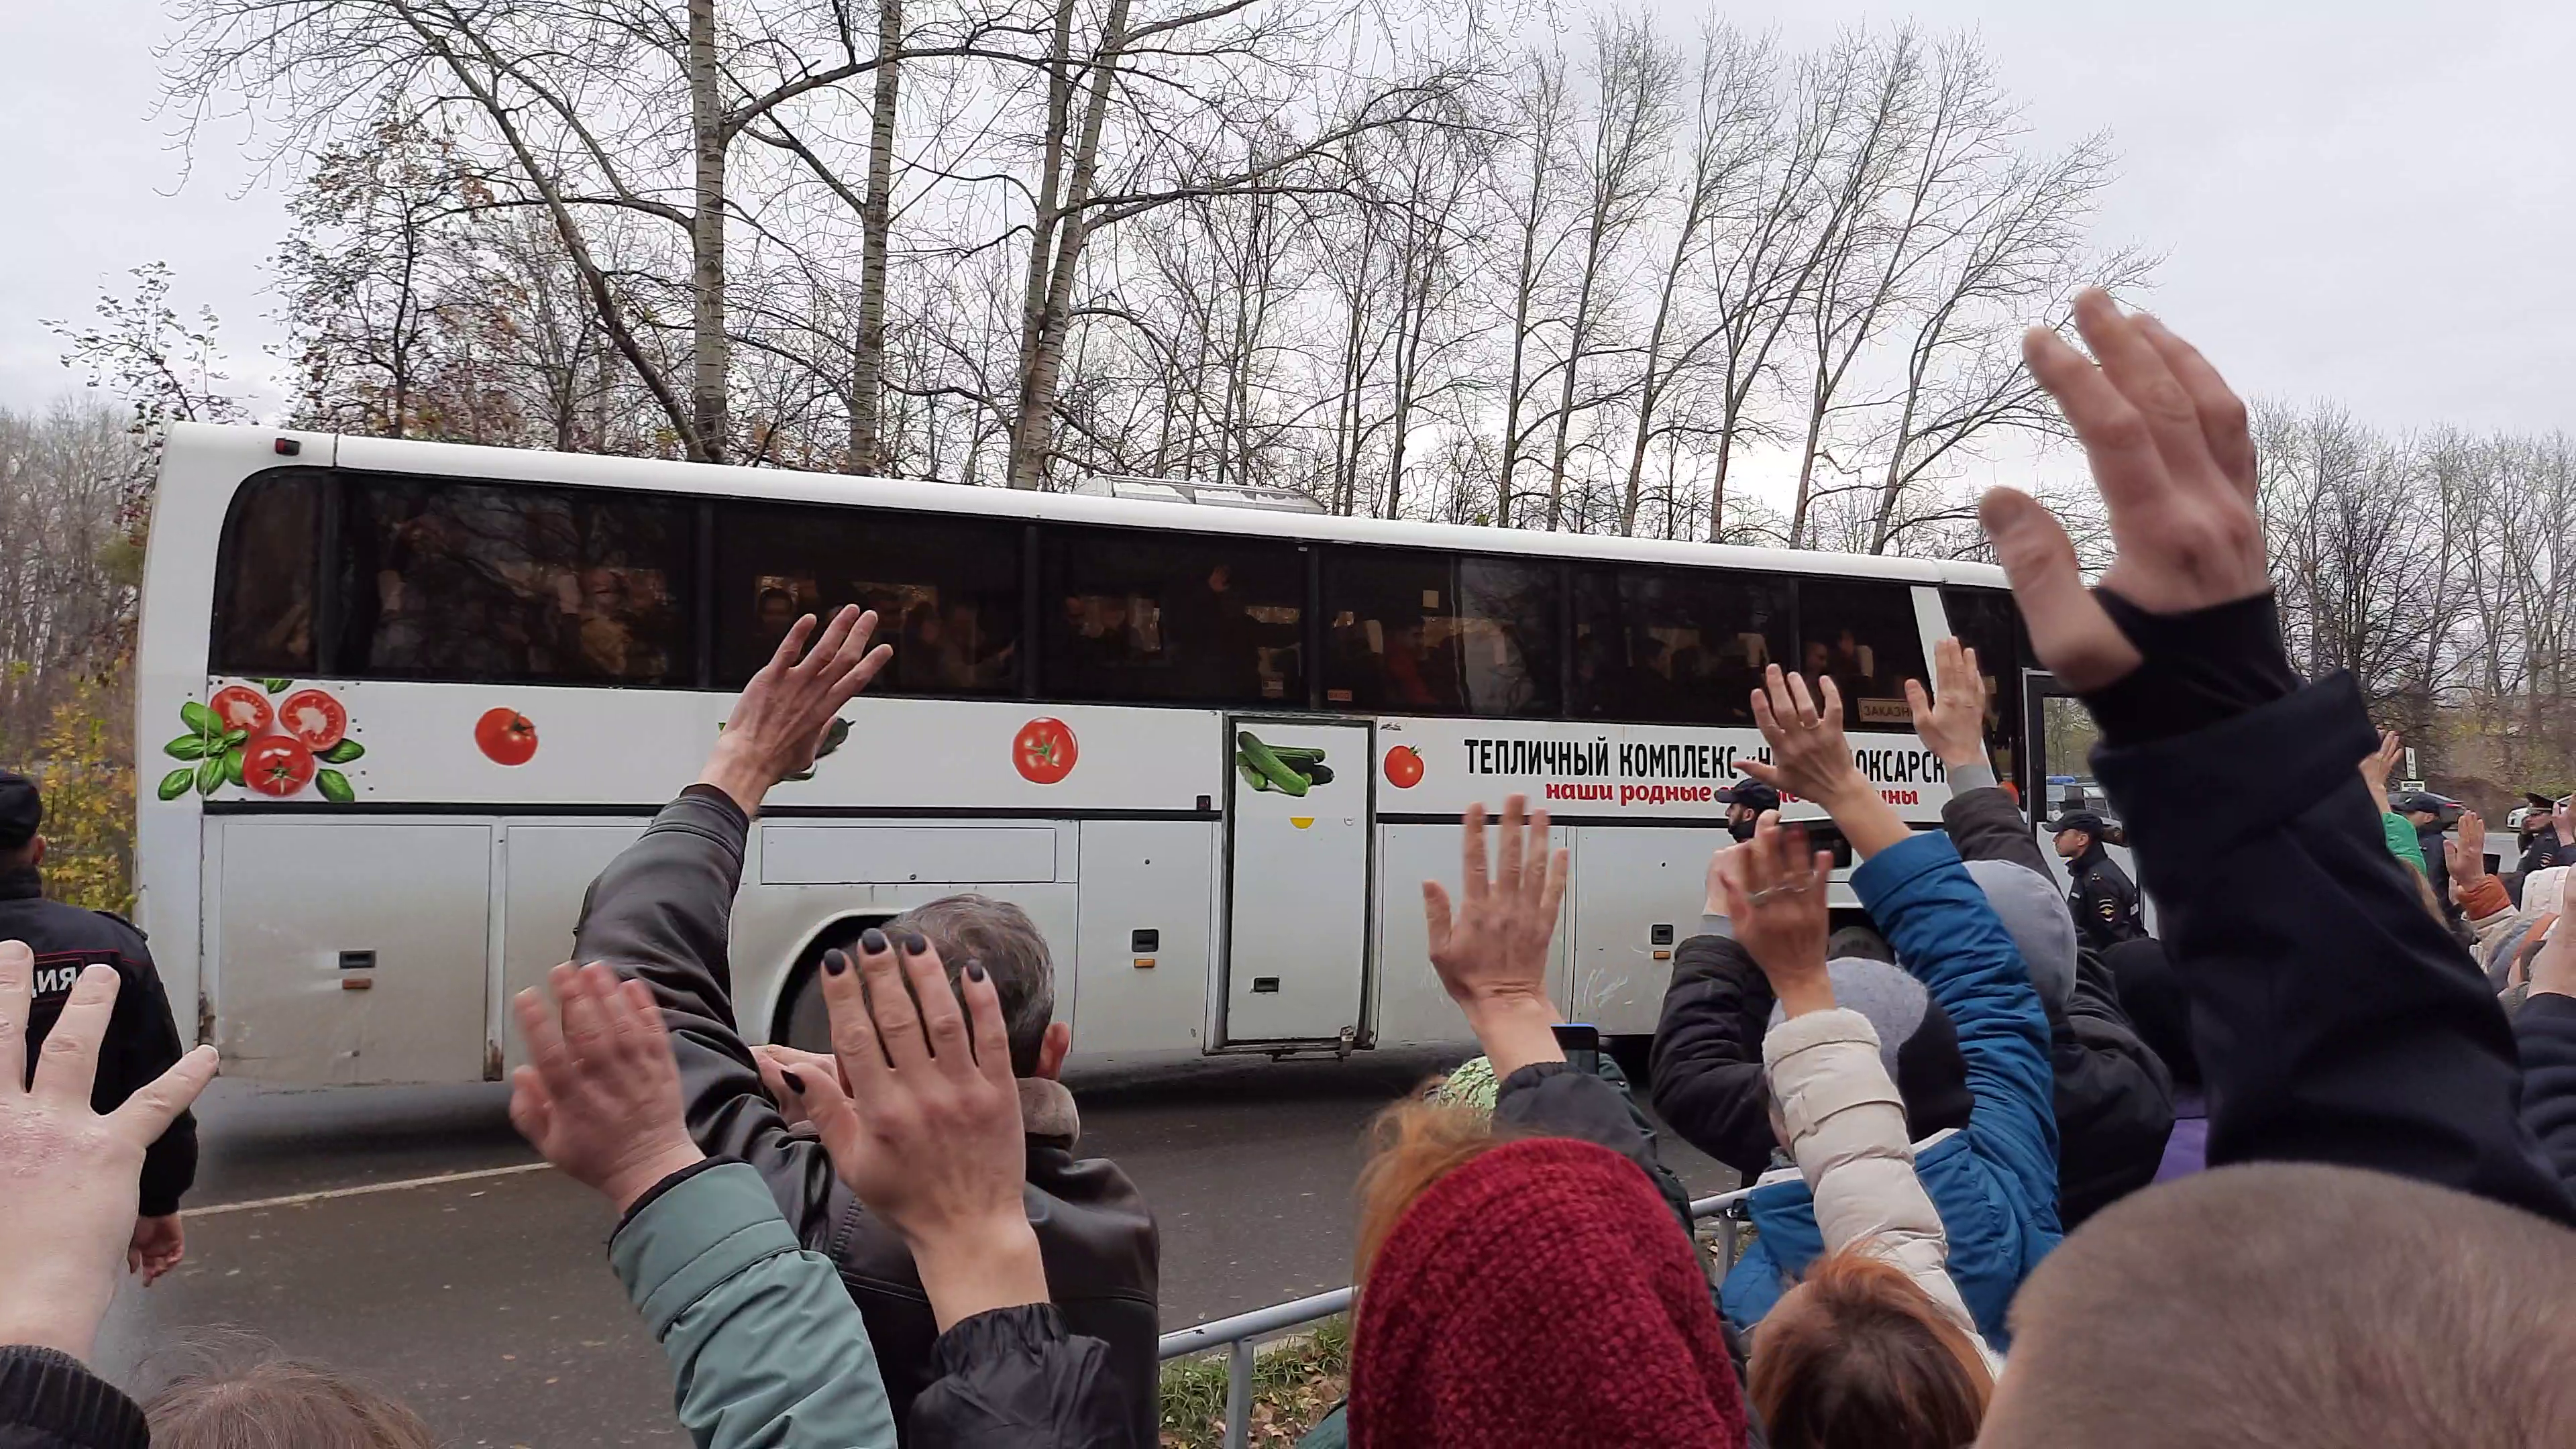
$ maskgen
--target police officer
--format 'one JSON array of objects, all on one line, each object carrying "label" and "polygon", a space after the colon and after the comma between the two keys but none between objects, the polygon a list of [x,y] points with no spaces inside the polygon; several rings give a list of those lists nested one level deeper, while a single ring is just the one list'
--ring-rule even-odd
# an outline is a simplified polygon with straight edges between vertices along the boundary
[{"label": "police officer", "polygon": [[1753,839],[1760,814],[1780,808],[1780,797],[1776,789],[1760,781],[1748,777],[1716,792],[1715,798],[1728,806],[1726,818],[1731,833],[1739,842]]},{"label": "police officer", "polygon": [[2066,862],[2073,884],[2067,901],[2085,945],[2096,951],[2146,936],[2136,887],[2104,849],[2109,830],[2101,815],[2088,810],[2071,810],[2051,823],[2056,851]]},{"label": "police officer", "polygon": [[[92,1105],[100,1113],[111,1111],[177,1061],[184,1051],[167,996],[140,932],[121,917],[44,899],[40,871],[47,843],[39,832],[43,804],[36,785],[23,775],[0,770],[0,940],[21,940],[34,954],[34,996],[25,1035],[30,1080],[40,1044],[59,1016],[82,967],[101,963],[113,966],[121,977],[110,1023],[99,1053]],[[178,1201],[193,1182],[197,1153],[194,1118],[183,1111],[146,1154],[141,1174],[138,1216],[129,1247],[129,1267],[149,1283],[176,1265],[185,1253]]]}]

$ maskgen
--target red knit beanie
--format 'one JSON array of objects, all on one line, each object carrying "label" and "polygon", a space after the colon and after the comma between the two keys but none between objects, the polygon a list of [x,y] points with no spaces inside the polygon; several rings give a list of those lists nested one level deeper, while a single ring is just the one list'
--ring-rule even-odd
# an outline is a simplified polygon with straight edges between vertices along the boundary
[{"label": "red knit beanie", "polygon": [[1435,1183],[1411,1205],[1378,1254],[1360,1298],[1347,1421],[1355,1449],[1488,1449],[1641,1446],[1663,1449],[1741,1449],[1747,1434],[1741,1391],[1695,1249],[1643,1172],[1606,1147],[1545,1137],[1495,1147]]}]

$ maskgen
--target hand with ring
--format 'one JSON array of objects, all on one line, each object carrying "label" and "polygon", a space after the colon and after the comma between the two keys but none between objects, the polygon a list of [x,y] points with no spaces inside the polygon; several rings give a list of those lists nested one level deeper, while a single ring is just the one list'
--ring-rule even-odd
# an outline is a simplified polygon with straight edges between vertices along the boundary
[{"label": "hand with ring", "polygon": [[1713,882],[1739,941],[1751,952],[1790,1017],[1835,1006],[1826,966],[1826,947],[1830,922],[1822,883],[1829,879],[1833,861],[1829,852],[1812,852],[1803,827],[1783,827],[1775,810],[1762,814],[1752,840],[1720,853],[1712,868]]}]

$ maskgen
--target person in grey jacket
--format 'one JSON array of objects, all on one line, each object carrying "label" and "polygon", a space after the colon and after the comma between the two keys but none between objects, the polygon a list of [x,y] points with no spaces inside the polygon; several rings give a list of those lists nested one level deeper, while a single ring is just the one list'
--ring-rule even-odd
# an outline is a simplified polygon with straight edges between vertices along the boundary
[{"label": "person in grey jacket", "polygon": [[[845,608],[819,636],[812,616],[799,621],[742,693],[699,781],[689,787],[594,881],[575,937],[575,960],[605,962],[649,989],[673,1040],[689,1132],[702,1152],[743,1160],[760,1174],[798,1243],[829,1255],[865,1319],[897,1425],[909,1440],[914,1400],[939,1376],[942,1332],[910,1249],[836,1174],[822,1143],[792,1122],[806,1114],[764,1082],[761,1064],[735,1022],[726,949],[750,823],[770,787],[808,765],[825,729],[890,656],[885,646],[868,647],[874,617]],[[1008,1051],[1019,1077],[1027,1217],[1035,1224],[1054,1303],[1073,1332],[1103,1341],[1125,1388],[1135,1442],[1149,1445],[1157,1435],[1158,1240],[1154,1220],[1134,1184],[1112,1162],[1075,1156],[1071,1097],[1048,1078],[1065,1045],[1047,1026],[1048,963],[1041,956],[1012,968],[989,962],[1011,1027]],[[860,955],[887,955],[890,946],[973,946],[975,934],[907,930],[864,934]]]}]

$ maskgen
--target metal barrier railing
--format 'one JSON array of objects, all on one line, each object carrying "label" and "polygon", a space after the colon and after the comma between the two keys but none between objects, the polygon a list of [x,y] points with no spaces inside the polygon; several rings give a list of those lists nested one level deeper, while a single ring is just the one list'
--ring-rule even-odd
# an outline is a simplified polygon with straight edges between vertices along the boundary
[{"label": "metal barrier railing", "polygon": [[[1244,1449],[1248,1439],[1257,1343],[1349,1311],[1356,1289],[1347,1287],[1274,1304],[1160,1336],[1157,1359],[1165,1361],[1224,1348],[1228,1355],[1225,1449]],[[1693,1221],[1719,1216],[1722,1225],[1722,1260],[1732,1262],[1736,1221],[1731,1211],[1751,1193],[1749,1188],[1695,1200],[1689,1205]]]}]

